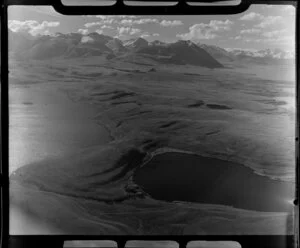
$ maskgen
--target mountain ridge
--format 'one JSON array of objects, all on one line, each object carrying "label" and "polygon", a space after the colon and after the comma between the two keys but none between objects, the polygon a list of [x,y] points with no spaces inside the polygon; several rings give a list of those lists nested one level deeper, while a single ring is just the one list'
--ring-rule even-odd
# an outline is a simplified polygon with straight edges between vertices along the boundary
[{"label": "mountain ridge", "polygon": [[160,63],[179,64],[187,64],[212,68],[219,68],[224,67],[222,64],[238,62],[264,64],[274,64],[293,60],[291,54],[279,49],[272,50],[268,49],[256,51],[250,51],[246,49],[230,49],[222,48],[217,46],[194,42],[189,40],[180,40],[171,43],[167,43],[157,40],[150,42],[140,37],[127,40],[123,40],[94,32],[87,35],[83,35],[79,33],[70,33],[66,34],[58,33],[52,36],[48,35],[32,36],[26,33],[9,31],[9,51],[17,58],[27,58],[40,60],[57,57],[70,58],[105,55],[111,58],[119,57],[122,58],[127,57],[127,60],[139,56],[145,56],[150,59]]}]

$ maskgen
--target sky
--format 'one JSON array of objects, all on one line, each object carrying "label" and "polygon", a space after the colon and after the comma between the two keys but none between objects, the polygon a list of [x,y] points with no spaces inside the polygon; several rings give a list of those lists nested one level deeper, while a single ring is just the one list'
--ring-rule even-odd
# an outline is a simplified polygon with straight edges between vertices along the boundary
[{"label": "sky", "polygon": [[198,43],[218,46],[224,48],[255,50],[272,49],[280,48],[286,51],[295,52],[295,7],[288,5],[284,6],[266,5],[252,5],[247,11],[239,14],[231,15],[178,16],[170,16],[166,15],[162,16],[151,15],[135,16],[130,15],[114,16],[103,15],[91,16],[65,16],[58,13],[50,6],[10,6],[8,14],[9,24],[10,31],[19,32],[23,32],[28,33],[34,36],[41,35],[53,35],[58,32],[63,33],[78,32],[85,36],[92,32],[96,32],[118,38],[122,40],[141,37],[149,41],[158,40],[166,42],[174,42],[178,40],[191,40]]}]

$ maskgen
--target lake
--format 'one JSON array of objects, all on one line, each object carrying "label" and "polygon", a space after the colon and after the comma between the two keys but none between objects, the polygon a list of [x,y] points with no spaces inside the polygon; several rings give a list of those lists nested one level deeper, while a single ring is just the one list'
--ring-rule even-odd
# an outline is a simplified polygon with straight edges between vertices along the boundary
[{"label": "lake", "polygon": [[167,201],[181,201],[211,204],[218,204],[232,206],[236,208],[251,210],[271,212],[290,212],[292,209],[292,203],[295,185],[293,183],[274,180],[254,173],[251,169],[239,164],[218,159],[181,153],[170,152],[154,156],[145,166],[136,170],[133,179],[135,183],[141,186],[146,193],[156,199]]}]

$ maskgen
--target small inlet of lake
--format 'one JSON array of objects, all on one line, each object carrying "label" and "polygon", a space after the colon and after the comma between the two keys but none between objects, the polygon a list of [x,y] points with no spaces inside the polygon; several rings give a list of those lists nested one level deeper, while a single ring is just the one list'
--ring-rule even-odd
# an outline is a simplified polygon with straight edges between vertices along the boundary
[{"label": "small inlet of lake", "polygon": [[291,212],[293,207],[292,201],[294,197],[294,192],[295,184],[290,182],[285,182],[271,179],[265,176],[261,176],[254,173],[252,169],[236,163],[219,159],[181,153],[171,152],[154,156],[145,166],[136,170],[133,179],[135,183],[142,187],[145,192],[155,199],[167,201],[180,201],[201,203],[208,204],[217,204],[230,206],[242,209],[269,212]]}]

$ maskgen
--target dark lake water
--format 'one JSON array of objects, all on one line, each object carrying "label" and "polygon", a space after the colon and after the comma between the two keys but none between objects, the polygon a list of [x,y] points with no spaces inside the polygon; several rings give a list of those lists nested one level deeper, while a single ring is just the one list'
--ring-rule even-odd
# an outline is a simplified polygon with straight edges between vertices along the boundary
[{"label": "dark lake water", "polygon": [[255,174],[251,169],[239,164],[218,159],[180,153],[171,152],[155,156],[144,166],[136,170],[133,180],[144,189],[144,191],[156,199],[168,201],[182,201],[212,204],[228,205],[237,208],[252,210],[272,212],[292,212],[295,183],[273,180],[267,177]]}]

